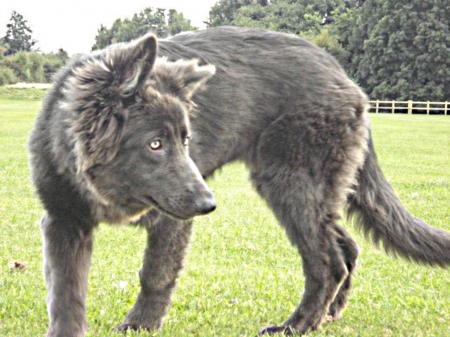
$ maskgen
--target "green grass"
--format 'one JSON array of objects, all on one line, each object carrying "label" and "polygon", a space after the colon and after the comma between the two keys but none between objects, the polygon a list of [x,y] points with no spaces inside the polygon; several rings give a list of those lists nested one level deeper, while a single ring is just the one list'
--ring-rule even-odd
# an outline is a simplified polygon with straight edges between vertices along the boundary
[{"label": "green grass", "polygon": [[[233,164],[226,167],[209,182],[215,193],[219,207],[214,213],[196,220],[195,231],[185,269],[173,298],[173,303],[161,331],[155,336],[253,336],[261,327],[281,323],[294,309],[300,298],[304,284],[299,256],[289,244],[274,218],[247,181],[247,174],[241,164]],[[42,209],[33,193],[27,163],[26,140],[41,103],[34,101],[0,99],[0,248],[2,252],[0,259],[0,336],[43,336],[48,323],[45,302],[46,292],[41,274],[41,241],[38,224]],[[363,251],[350,302],[340,321],[325,325],[313,336],[450,336],[450,271],[419,266],[390,258],[366,244],[359,234],[354,234]],[[450,230],[450,150],[450,118],[442,116],[371,115],[375,144],[382,167],[404,204],[413,214],[424,219],[434,226]],[[110,336],[113,328],[121,322],[133,303],[138,290],[137,273],[145,243],[145,234],[142,230],[125,226],[119,228],[103,225],[97,230],[88,298],[89,336]],[[16,260],[28,264],[24,271],[10,270],[9,265]]]},{"label": "green grass", "polygon": [[4,86],[0,86],[0,99],[15,100],[25,100],[30,101],[37,100],[41,100],[44,96],[47,90],[48,89],[30,88],[16,88]]}]

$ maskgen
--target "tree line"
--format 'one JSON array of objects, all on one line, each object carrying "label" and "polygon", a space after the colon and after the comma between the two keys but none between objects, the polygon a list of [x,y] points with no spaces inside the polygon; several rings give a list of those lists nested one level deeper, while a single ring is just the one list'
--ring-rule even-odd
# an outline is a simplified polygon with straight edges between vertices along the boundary
[{"label": "tree line", "polygon": [[40,83],[51,82],[54,74],[69,58],[68,53],[61,48],[55,53],[41,53],[35,46],[37,41],[32,38],[32,31],[27,22],[21,14],[13,11],[11,15],[10,21],[7,25],[7,31],[5,36],[0,39],[0,85],[12,84],[19,82],[33,82]]},{"label": "tree line", "polygon": [[[444,101],[449,99],[450,93],[450,13],[450,2],[446,0],[399,0],[395,1],[383,0],[219,0],[210,10],[207,27],[213,27],[227,25],[268,29],[294,34],[304,37],[328,51],[336,57],[350,76],[367,92],[372,99],[391,100],[421,100]],[[128,41],[150,31],[163,38],[184,31],[197,29],[180,13],[174,10],[157,9],[149,7],[136,14],[130,19],[117,19],[111,27],[100,25],[92,50],[103,48],[112,43]],[[14,47],[11,37],[5,36],[2,42],[4,54],[0,48],[0,84],[4,60],[8,58],[7,52]],[[32,49],[35,41],[30,38],[24,40],[25,47]],[[25,33],[31,30],[21,29]]]},{"label": "tree line", "polygon": [[372,99],[391,100],[425,100],[444,101],[450,99],[450,1],[446,0],[343,0],[223,0],[218,2],[211,8],[208,26],[232,25],[263,28],[296,34],[305,37],[328,51],[338,59],[347,72],[369,95]]}]

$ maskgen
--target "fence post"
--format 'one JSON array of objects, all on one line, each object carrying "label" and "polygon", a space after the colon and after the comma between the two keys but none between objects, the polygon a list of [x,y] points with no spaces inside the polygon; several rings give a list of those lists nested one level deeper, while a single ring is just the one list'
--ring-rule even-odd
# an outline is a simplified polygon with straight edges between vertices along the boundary
[{"label": "fence post", "polygon": [[430,103],[431,102],[427,101],[427,115],[429,115],[430,109]]},{"label": "fence post", "polygon": [[379,110],[379,101],[377,98],[376,103],[376,114],[378,114]]},{"label": "fence post", "polygon": [[392,114],[394,114],[395,110],[395,100],[392,100],[392,112],[391,110]]},{"label": "fence post", "polygon": [[446,101],[445,100],[444,107],[444,115],[447,115],[448,106],[448,102]]},{"label": "fence post", "polygon": [[408,114],[411,115],[412,113],[412,100],[408,100]]}]

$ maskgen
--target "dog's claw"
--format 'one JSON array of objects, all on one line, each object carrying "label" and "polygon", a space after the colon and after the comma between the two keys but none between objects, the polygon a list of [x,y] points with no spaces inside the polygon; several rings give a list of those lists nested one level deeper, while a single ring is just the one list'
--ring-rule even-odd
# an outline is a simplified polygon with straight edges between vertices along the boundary
[{"label": "dog's claw", "polygon": [[287,336],[291,336],[293,335],[293,331],[291,327],[287,326],[270,326],[262,329],[258,334],[258,336],[263,335],[283,334]]},{"label": "dog's claw", "polygon": [[117,327],[116,327],[115,331],[119,332],[134,331],[138,332],[139,331],[146,331],[150,332],[151,330],[148,328],[134,324],[129,324],[123,323],[125,324],[122,324]]},{"label": "dog's claw", "polygon": [[332,322],[337,319],[339,318],[337,317],[332,316],[334,315],[326,315],[324,318],[324,322]]}]

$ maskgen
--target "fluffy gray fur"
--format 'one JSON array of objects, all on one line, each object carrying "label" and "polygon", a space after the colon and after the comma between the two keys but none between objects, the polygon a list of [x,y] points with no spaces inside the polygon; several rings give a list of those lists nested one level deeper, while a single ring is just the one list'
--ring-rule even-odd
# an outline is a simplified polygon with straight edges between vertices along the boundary
[{"label": "fluffy gray fur", "polygon": [[41,223],[44,246],[44,271],[48,292],[47,302],[50,319],[48,336],[82,336],[86,333],[85,303],[94,229],[100,221],[119,223],[137,221],[148,230],[148,241],[140,274],[141,290],[133,308],[118,329],[151,330],[160,327],[182,266],[185,249],[189,242],[192,217],[215,210],[215,200],[203,179],[228,162],[241,160],[248,167],[254,187],[267,202],[301,256],[306,282],[302,300],[294,312],[283,324],[263,329],[261,333],[303,333],[317,329],[326,317],[338,318],[346,304],[359,251],[358,246],[339,222],[341,210],[347,208],[359,227],[377,244],[382,243],[386,251],[423,264],[446,266],[450,263],[450,235],[411,216],[402,206],[379,168],[371,141],[366,96],[345,74],[341,67],[329,54],[300,38],[284,34],[260,30],[228,27],[211,29],[181,34],[159,42],[150,34],[130,43],[114,45],[104,50],[79,58],[60,72],[47,96],[30,137],[29,147],[33,181],[46,211]]}]

